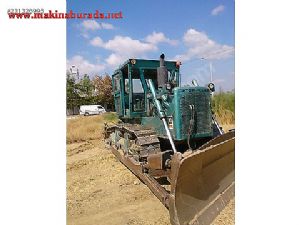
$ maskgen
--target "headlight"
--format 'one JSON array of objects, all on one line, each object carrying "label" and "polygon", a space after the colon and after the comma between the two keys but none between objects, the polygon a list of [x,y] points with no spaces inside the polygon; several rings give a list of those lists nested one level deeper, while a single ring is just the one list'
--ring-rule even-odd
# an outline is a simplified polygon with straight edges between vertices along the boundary
[{"label": "headlight", "polygon": [[213,92],[215,91],[215,85],[213,83],[209,83],[208,86],[208,87],[212,93]]},{"label": "headlight", "polygon": [[166,85],[166,89],[169,90],[171,89],[171,87],[170,83],[167,83]]}]

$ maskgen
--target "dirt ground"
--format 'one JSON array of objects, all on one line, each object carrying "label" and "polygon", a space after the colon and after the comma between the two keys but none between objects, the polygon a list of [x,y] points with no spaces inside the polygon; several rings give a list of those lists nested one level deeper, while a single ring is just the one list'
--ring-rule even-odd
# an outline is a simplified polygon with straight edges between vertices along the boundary
[{"label": "dirt ground", "polygon": [[[67,224],[70,225],[163,225],[170,225],[168,211],[144,184],[143,184],[127,169],[120,162],[116,160],[112,153],[105,149],[103,141],[97,140],[84,141],[86,142],[67,144]],[[234,207],[235,201],[231,200],[229,204],[213,222],[214,225],[234,225]]]}]

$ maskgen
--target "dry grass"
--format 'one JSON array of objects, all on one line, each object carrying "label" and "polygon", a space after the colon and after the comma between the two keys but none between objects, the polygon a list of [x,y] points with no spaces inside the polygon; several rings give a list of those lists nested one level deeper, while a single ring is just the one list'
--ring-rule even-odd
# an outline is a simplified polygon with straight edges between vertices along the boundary
[{"label": "dry grass", "polygon": [[215,113],[217,121],[222,124],[228,125],[236,123],[235,122],[235,116],[234,112],[233,112],[229,110],[224,109],[222,110],[220,111],[222,112],[217,112]]},{"label": "dry grass", "polygon": [[80,116],[76,118],[68,120],[67,121],[67,143],[81,142],[84,141],[99,139],[102,137],[102,130],[105,122],[111,122],[113,123],[118,121],[118,117],[117,117],[116,113],[104,113],[106,114],[84,117],[86,116]]},{"label": "dry grass", "polygon": [[[90,140],[94,140],[102,138],[102,133],[103,127],[105,122],[111,123],[115,123],[119,120],[116,113],[104,113],[106,114],[91,116],[86,116],[88,117],[83,116],[75,117],[77,118],[67,120],[67,143],[73,143],[86,141]],[[221,125],[226,132],[230,129],[234,128],[234,119],[233,121],[229,118],[233,118],[231,116],[225,115],[223,119],[216,118],[219,120],[217,121],[222,121]]]},{"label": "dry grass", "polygon": [[222,129],[226,132],[228,132],[230,130],[235,128],[235,124],[221,124]]},{"label": "dry grass", "polygon": [[234,124],[235,122],[235,93],[233,92],[218,92],[220,93],[215,93],[215,94],[212,100],[212,107],[218,121],[220,123],[224,125]]}]

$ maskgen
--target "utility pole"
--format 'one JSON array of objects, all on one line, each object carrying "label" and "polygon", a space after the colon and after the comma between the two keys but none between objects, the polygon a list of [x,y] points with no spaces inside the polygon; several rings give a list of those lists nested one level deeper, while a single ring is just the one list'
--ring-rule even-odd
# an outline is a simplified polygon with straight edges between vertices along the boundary
[{"label": "utility pole", "polygon": [[[209,61],[210,73],[210,81],[212,84],[213,80],[213,74],[212,67],[212,63],[213,62]],[[207,58],[201,57],[203,58],[199,58],[202,60],[209,60]]]},{"label": "utility pole", "polygon": [[[213,74],[212,67],[212,63],[213,62],[209,61],[210,73],[210,83],[213,83]],[[199,58],[202,60],[209,60],[207,58],[201,57],[203,58]],[[211,95],[213,99],[214,92],[211,92]]]},{"label": "utility pole", "polygon": [[213,78],[212,66],[212,62],[210,60],[210,81],[212,84]]}]

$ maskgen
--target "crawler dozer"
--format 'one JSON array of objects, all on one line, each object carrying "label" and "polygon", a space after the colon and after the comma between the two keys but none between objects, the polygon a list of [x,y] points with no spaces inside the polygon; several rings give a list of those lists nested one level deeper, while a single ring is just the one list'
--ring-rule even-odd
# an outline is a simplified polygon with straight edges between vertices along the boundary
[{"label": "crawler dozer", "polygon": [[211,100],[214,89],[214,83],[201,87],[194,80],[192,86],[180,87],[180,62],[163,60],[165,57],[163,53],[158,60],[129,59],[114,72],[112,79],[115,108],[120,120],[118,124],[106,124],[104,132],[107,146],[120,161],[127,167],[144,183],[169,211],[171,225],[198,224],[205,225],[211,223],[234,195],[234,165],[235,135],[234,131],[224,133],[215,118],[211,108]]}]

